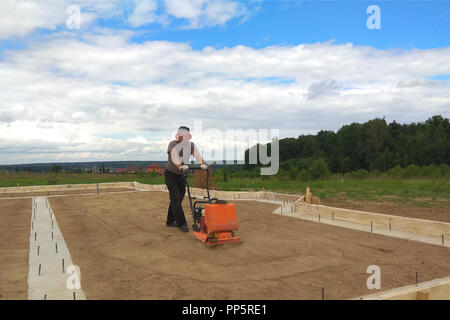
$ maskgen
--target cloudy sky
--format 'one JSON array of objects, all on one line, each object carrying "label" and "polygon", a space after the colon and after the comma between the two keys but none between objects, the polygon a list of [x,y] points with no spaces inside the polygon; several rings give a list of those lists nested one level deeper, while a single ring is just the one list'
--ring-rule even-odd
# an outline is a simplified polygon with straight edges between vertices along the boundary
[{"label": "cloudy sky", "polygon": [[[165,149],[177,126],[182,124],[194,127],[194,140],[204,151],[221,145],[228,129],[279,129],[281,137],[317,132],[322,129],[337,129],[344,124],[380,117],[404,123],[425,120],[434,114],[450,117],[450,1],[367,1],[161,0],[1,0],[0,16],[0,164],[73,161],[130,160],[166,160]],[[372,3],[380,7],[380,29],[368,29],[367,21],[373,13],[366,10]],[[213,138],[207,132],[216,132]]]}]

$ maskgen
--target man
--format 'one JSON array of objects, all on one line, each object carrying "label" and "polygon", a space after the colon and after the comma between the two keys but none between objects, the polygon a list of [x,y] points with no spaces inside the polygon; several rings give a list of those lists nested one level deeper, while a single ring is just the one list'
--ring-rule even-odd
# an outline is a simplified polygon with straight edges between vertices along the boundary
[{"label": "man", "polygon": [[166,226],[179,227],[182,232],[187,232],[189,231],[182,206],[182,202],[186,191],[186,182],[183,176],[184,171],[189,169],[188,165],[191,154],[200,163],[203,170],[207,170],[207,166],[202,158],[195,145],[190,141],[192,137],[189,128],[185,126],[182,126],[178,128],[176,136],[175,135],[176,140],[171,141],[168,146],[168,160],[165,171],[165,182],[169,191],[170,201],[166,223]]}]

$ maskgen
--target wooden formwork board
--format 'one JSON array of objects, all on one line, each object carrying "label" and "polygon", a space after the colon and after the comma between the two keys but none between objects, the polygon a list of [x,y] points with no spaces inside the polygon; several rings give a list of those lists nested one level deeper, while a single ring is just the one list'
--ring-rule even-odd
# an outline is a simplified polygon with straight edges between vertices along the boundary
[{"label": "wooden formwork board", "polygon": [[354,300],[450,300],[450,277],[446,277],[425,282],[417,284],[393,289],[388,291],[378,293],[357,298]]}]

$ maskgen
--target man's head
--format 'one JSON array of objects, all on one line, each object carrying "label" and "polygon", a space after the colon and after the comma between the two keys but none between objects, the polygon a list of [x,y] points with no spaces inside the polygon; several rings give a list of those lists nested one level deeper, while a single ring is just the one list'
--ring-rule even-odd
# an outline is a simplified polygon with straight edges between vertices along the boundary
[{"label": "man's head", "polygon": [[176,136],[175,136],[178,141],[189,140],[192,138],[191,133],[190,135],[190,130],[188,127],[184,126],[180,126],[177,131],[177,132]]}]

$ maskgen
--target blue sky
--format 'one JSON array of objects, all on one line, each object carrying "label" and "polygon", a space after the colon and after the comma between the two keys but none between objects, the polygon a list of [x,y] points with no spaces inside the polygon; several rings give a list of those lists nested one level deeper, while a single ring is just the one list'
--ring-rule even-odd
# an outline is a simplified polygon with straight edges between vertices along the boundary
[{"label": "blue sky", "polygon": [[[423,49],[448,46],[450,35],[450,1],[263,1],[261,8],[248,21],[241,23],[238,18],[226,26],[217,26],[203,29],[189,30],[167,30],[154,26],[141,28],[146,34],[133,38],[138,42],[152,40],[165,40],[181,42],[189,41],[194,49],[201,49],[206,46],[221,47],[232,47],[238,45],[243,45],[259,48],[274,45],[293,45],[328,41],[332,39],[339,43],[346,43],[351,42],[358,45],[368,45],[383,49],[398,48],[407,49],[418,48]],[[366,8],[373,3],[380,7],[382,26],[380,30],[369,30],[366,26],[366,21],[369,16],[366,12]],[[104,24],[115,28],[117,24]]]},{"label": "blue sky", "polygon": [[[278,129],[281,137],[292,137],[321,130],[335,130],[350,122],[363,122],[378,117],[403,123],[424,121],[435,114],[450,117],[450,1],[321,1],[153,0],[3,0],[0,15],[0,146],[0,163],[21,163],[65,161],[142,160],[165,160],[167,144],[178,125],[192,126],[200,120],[204,132],[196,132],[196,140],[205,153],[228,141],[223,132],[230,129],[252,130]],[[379,5],[381,17],[381,29],[368,30],[366,23],[368,5]],[[76,4],[81,10],[81,28],[68,29],[69,7]],[[215,140],[206,135],[215,130]]]},{"label": "blue sky", "polygon": [[[227,24],[194,29],[183,29],[179,27],[187,24],[185,19],[175,19],[169,27],[151,23],[134,28],[130,26],[126,19],[133,11],[134,3],[124,3],[123,8],[123,15],[101,18],[82,31],[92,30],[94,25],[119,30],[127,29],[143,33],[132,37],[131,41],[138,43],[159,40],[190,43],[194,49],[199,50],[207,46],[218,48],[242,45],[258,48],[276,45],[293,45],[328,41],[333,40],[337,43],[352,43],[356,45],[368,45],[376,48],[387,49],[399,48],[404,49],[445,47],[449,45],[450,31],[450,0],[432,1],[406,0],[365,1],[311,0],[306,1],[296,0],[285,1],[281,0],[270,1],[264,0],[253,6],[254,12],[244,21],[239,17],[230,20]],[[29,41],[37,39],[45,35],[64,30],[64,24],[54,29],[39,28],[28,36],[3,39],[0,43],[0,51],[7,49],[23,49]],[[366,26],[367,15],[366,8],[374,3],[381,8],[381,30],[369,30]],[[238,1],[244,4],[248,1]]]}]

